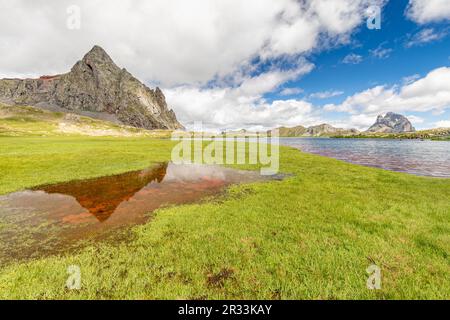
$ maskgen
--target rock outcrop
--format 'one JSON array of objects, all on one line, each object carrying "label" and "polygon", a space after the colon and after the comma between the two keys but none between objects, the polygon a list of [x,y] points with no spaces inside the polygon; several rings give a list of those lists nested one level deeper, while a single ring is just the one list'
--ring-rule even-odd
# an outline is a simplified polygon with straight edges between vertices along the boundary
[{"label": "rock outcrop", "polygon": [[391,112],[389,112],[385,115],[379,115],[374,125],[373,125],[366,131],[373,133],[396,133],[411,132],[415,132],[415,128],[413,127],[411,123],[405,116]]},{"label": "rock outcrop", "polygon": [[177,120],[174,112],[168,108],[163,92],[158,88],[152,90],[135,78],[125,69],[120,69],[100,46],[94,46],[82,59],[76,63],[68,73],[54,76],[43,76],[38,79],[0,79],[0,102],[16,105],[30,105],[54,111],[70,112],[141,128],[150,129],[182,129],[183,127]]}]

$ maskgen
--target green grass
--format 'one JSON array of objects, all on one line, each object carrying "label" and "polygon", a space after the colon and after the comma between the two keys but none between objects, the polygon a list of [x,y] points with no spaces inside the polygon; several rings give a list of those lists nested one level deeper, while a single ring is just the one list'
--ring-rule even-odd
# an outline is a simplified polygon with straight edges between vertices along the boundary
[{"label": "green grass", "polygon": [[446,136],[448,137],[436,137],[431,139],[431,140],[440,141],[450,141],[450,136]]},{"label": "green grass", "polygon": [[[281,171],[293,174],[285,180],[234,186],[223,195],[200,203],[158,210],[151,222],[133,229],[134,237],[130,242],[115,245],[104,243],[83,249],[78,253],[10,265],[0,270],[0,298],[41,299],[181,299],[185,298],[314,299],[450,299],[449,263],[450,241],[450,180],[418,177],[358,166],[319,156],[305,154],[291,148],[281,148]],[[163,140],[106,138],[55,137],[51,138],[0,138],[0,194],[40,184],[118,173],[145,167],[154,162],[169,159],[172,142]],[[382,269],[382,290],[373,291],[366,289],[366,268],[374,262]],[[66,290],[67,266],[80,265],[82,274],[82,290]]]},{"label": "green grass", "polygon": [[172,143],[167,140],[126,138],[64,137],[31,138],[17,137],[0,137],[0,194],[6,193],[37,185],[67,181],[115,174],[147,167],[153,163],[167,160],[170,156]]},{"label": "green grass", "polygon": [[353,135],[337,135],[331,137],[333,138],[340,138],[363,139],[418,139],[439,140],[443,141],[450,140],[450,128],[437,128],[435,129],[421,130],[416,132],[394,133],[369,133],[365,132]]}]

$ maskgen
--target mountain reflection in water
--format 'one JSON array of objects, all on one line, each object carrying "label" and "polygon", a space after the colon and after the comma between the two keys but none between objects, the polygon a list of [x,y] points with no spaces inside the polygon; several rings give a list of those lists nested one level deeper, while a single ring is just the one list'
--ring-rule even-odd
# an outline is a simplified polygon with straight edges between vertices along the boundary
[{"label": "mountain reflection in water", "polygon": [[227,186],[234,183],[258,181],[269,178],[260,176],[258,172],[240,171],[218,166],[194,165],[180,165],[162,163],[148,169],[112,176],[44,186],[0,197],[0,225],[4,226],[0,231],[0,265],[13,259],[21,259],[68,251],[66,249],[79,247],[80,240],[89,240],[93,241],[119,234],[117,231],[125,227],[145,223],[148,219],[151,212],[165,205],[191,203],[220,192]]},{"label": "mountain reflection in water", "polygon": [[74,197],[81,206],[87,210],[101,222],[107,220],[115,211],[120,204],[125,201],[129,201],[136,193],[152,182],[161,183],[166,175],[168,164],[164,163],[152,169],[148,169],[140,171],[131,172],[115,176],[102,177],[102,178],[46,186],[35,189],[51,194],[62,194]]}]

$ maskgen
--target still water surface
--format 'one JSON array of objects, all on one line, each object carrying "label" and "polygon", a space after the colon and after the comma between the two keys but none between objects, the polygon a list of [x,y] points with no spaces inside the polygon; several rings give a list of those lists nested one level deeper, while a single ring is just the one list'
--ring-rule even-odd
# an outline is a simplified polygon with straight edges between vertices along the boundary
[{"label": "still water surface", "polygon": [[153,210],[167,205],[191,203],[208,196],[215,195],[231,184],[258,181],[269,178],[260,176],[258,172],[243,171],[217,166],[195,165],[179,165],[162,163],[154,167],[119,175],[45,186],[0,197],[0,264],[16,259],[24,259],[62,252],[79,247],[80,240],[90,240],[94,242],[109,236],[120,234],[119,230],[125,227],[145,223]]},{"label": "still water surface", "polygon": [[441,177],[450,178],[450,142],[446,141],[395,140],[387,139],[355,139],[311,138],[280,138],[280,144],[294,147],[300,149],[305,152],[321,155],[338,159],[352,163],[423,176]]}]

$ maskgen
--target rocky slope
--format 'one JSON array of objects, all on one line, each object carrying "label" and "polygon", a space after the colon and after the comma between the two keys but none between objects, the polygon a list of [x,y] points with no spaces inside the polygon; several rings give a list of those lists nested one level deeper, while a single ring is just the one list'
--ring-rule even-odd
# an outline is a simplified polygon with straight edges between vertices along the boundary
[{"label": "rocky slope", "polygon": [[326,136],[343,135],[343,136],[347,135],[351,135],[359,133],[357,129],[348,129],[350,130],[340,128],[336,128],[328,124],[323,124],[319,125],[313,126],[308,127],[298,126],[290,128],[282,127],[278,128],[280,137],[317,137]]},{"label": "rocky slope", "polygon": [[116,124],[108,121],[104,121],[71,113],[54,112],[40,108],[29,106],[11,106],[0,103],[0,137],[5,136],[65,136],[69,135],[98,136],[131,137],[147,137],[170,138],[172,131],[164,130],[148,130],[125,125]]},{"label": "rocky slope", "polygon": [[301,126],[291,127],[292,128],[284,127],[280,127],[278,128],[279,134],[279,136],[286,137],[296,137],[303,136],[306,132],[307,128],[303,126],[299,125]]},{"label": "rocky slope", "polygon": [[168,129],[172,130],[184,128],[177,120],[174,112],[168,108],[164,95],[158,87],[154,90],[147,87],[134,77],[125,69],[120,69],[100,46],[94,46],[85,56],[72,67],[71,71],[65,74],[53,76],[43,76],[38,79],[0,79],[0,102],[16,105],[31,105],[55,111],[70,112],[145,129]]},{"label": "rocky slope", "polygon": [[385,115],[379,115],[374,125],[373,125],[366,131],[372,133],[398,133],[411,132],[415,132],[415,128],[413,127],[411,123],[405,116],[391,112],[389,112]]}]

